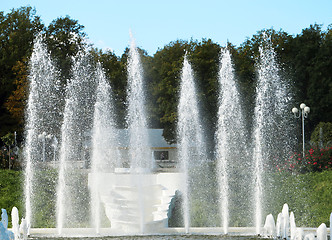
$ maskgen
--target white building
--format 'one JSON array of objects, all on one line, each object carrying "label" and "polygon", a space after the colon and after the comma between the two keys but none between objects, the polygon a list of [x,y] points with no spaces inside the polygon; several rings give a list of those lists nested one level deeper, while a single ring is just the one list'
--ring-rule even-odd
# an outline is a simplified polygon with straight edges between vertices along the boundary
[{"label": "white building", "polygon": [[[151,156],[155,161],[157,170],[160,171],[165,168],[168,169],[175,168],[177,163],[177,144],[168,144],[162,135],[163,133],[163,129],[148,129],[150,149]],[[119,160],[124,168],[129,167],[129,160],[128,151],[130,147],[129,144],[129,135],[127,129],[118,129],[117,132],[118,139],[116,148],[119,152],[120,158]],[[89,167],[91,151],[91,133],[86,133],[85,135],[86,139],[83,144],[84,153],[85,167]]]}]

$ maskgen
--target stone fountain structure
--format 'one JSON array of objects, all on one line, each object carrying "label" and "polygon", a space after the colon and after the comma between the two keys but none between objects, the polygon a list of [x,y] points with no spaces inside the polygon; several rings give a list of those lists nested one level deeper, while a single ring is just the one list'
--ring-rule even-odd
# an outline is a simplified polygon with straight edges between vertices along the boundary
[{"label": "stone fountain structure", "polygon": [[[180,173],[148,173],[141,171],[133,173],[128,169],[120,168],[122,169],[115,169],[115,173],[99,173],[98,180],[99,182],[97,190],[99,198],[105,209],[105,213],[111,224],[111,228],[117,232],[136,233],[144,232],[146,233],[157,232],[168,227],[168,212],[172,198],[174,197],[176,191],[182,190],[184,176]],[[90,174],[88,179],[93,179],[97,176]],[[91,188],[91,183],[89,187]]]}]

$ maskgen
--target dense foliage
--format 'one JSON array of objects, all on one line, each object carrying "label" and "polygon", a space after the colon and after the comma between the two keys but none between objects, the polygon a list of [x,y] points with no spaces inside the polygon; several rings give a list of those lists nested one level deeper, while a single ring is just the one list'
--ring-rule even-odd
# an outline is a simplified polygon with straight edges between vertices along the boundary
[{"label": "dense foliage", "polygon": [[267,184],[265,191],[266,214],[272,213],[276,217],[281,210],[284,203],[288,203],[290,209],[289,210],[294,212],[296,222],[297,226],[301,227],[305,226],[310,227],[316,227],[323,223],[329,226],[329,217],[330,213],[329,209],[332,209],[332,202],[330,201],[332,192],[332,171],[325,171],[323,172],[309,173],[296,175],[285,172],[274,174],[267,179],[266,178]]},{"label": "dense foliage", "polygon": [[[228,42],[227,46],[231,51],[242,98],[245,117],[249,128],[251,127],[254,105],[256,81],[256,74],[255,65],[259,54],[258,49],[265,32],[269,35],[277,54],[279,63],[283,71],[283,76],[292,87],[294,94],[294,105],[304,102],[312,108],[309,117],[306,121],[306,139],[308,140],[315,127],[321,122],[331,122],[332,74],[332,24],[324,32],[320,25],[315,24],[308,27],[295,37],[283,31],[277,31],[270,29],[260,31],[237,47]],[[33,40],[37,33],[41,32],[45,34],[48,48],[60,71],[63,88],[70,77],[70,70],[73,56],[81,49],[89,45],[84,39],[86,34],[82,25],[68,16],[55,19],[46,27],[35,10],[30,7],[22,7],[13,10],[7,14],[0,13],[0,137],[10,133],[18,132],[18,143],[22,140],[24,124],[24,112],[27,96],[27,77],[29,69],[29,59],[33,46]],[[208,141],[213,141],[213,135],[215,128],[218,88],[217,81],[221,46],[210,39],[183,41],[181,40],[174,41],[159,49],[153,56],[149,56],[144,50],[140,48],[144,70],[145,87],[148,101],[147,108],[151,128],[163,128],[165,138],[170,142],[175,142],[175,128],[177,117],[177,105],[179,85],[179,78],[182,66],[183,57],[186,52],[194,68],[204,125],[207,131]],[[95,59],[101,62],[112,88],[115,99],[119,127],[124,127],[127,77],[126,75],[128,47],[121,56],[116,56],[112,51],[104,51],[91,47],[91,52]],[[300,140],[301,126],[299,122],[297,134]],[[1,142],[1,146],[6,144]]]},{"label": "dense foliage", "polygon": [[304,159],[302,153],[295,152],[284,162],[275,166],[278,172],[290,172],[294,173],[317,172],[321,172],[325,170],[332,170],[332,146],[327,147],[319,148],[315,146],[309,149],[305,154]]},{"label": "dense foliage", "polygon": [[328,146],[332,145],[332,122],[326,122],[328,123],[320,122],[316,127],[312,133],[311,136],[311,144],[318,147],[322,148],[324,146]]},{"label": "dense foliage", "polygon": [[[19,210],[24,209],[23,206],[23,174],[21,171],[5,170],[1,170],[0,168],[0,208],[6,209],[9,217],[9,224],[11,224],[11,218],[10,214],[12,209],[15,205]],[[23,212],[19,212],[21,218],[24,214]]]},{"label": "dense foliage", "polygon": [[15,83],[16,78],[15,73],[17,71],[12,68],[17,65],[19,61],[23,61],[29,57],[32,51],[32,45],[35,34],[43,29],[43,25],[40,19],[36,14],[36,11],[29,7],[23,7],[19,9],[13,10],[5,16],[4,12],[0,12],[0,87],[0,123],[1,127],[0,132],[0,137],[11,131],[17,130],[23,126],[18,126],[19,120],[10,114],[5,106],[5,103],[16,88]]}]

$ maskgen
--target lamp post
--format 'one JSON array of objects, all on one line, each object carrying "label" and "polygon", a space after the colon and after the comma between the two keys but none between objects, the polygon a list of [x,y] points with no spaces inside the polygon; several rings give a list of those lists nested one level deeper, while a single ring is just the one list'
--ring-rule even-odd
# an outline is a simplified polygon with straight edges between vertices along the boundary
[{"label": "lamp post", "polygon": [[50,133],[48,136],[46,132],[44,132],[38,135],[38,140],[39,138],[42,142],[42,162],[45,162],[46,158],[46,156],[44,155],[46,155],[45,151],[46,153],[46,139],[51,139],[52,137],[52,136]]},{"label": "lamp post", "polygon": [[53,142],[51,146],[52,146],[54,151],[53,152],[53,161],[55,164],[56,158],[56,154],[58,143],[57,139],[54,135],[53,140]]},{"label": "lamp post", "polygon": [[310,108],[303,103],[300,104],[300,110],[302,111],[299,111],[299,109],[295,107],[292,110],[294,117],[299,118],[302,116],[302,132],[303,150],[303,161],[305,158],[305,144],[304,127],[304,119],[308,117],[308,115],[310,112]]}]

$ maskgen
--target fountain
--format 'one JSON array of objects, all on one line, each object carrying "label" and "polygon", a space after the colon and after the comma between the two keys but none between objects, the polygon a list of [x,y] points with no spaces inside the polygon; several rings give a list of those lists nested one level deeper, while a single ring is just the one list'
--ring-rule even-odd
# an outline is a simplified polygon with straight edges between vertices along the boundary
[{"label": "fountain", "polygon": [[[303,231],[296,227],[294,214],[290,214],[286,204],[275,222],[272,215],[268,215],[263,227],[265,174],[263,167],[270,166],[264,159],[269,159],[281,147],[286,152],[291,139],[286,133],[292,126],[285,123],[283,116],[291,99],[288,87],[281,79],[271,43],[266,37],[260,49],[260,60],[257,65],[258,81],[256,91],[254,126],[251,146],[242,112],[241,98],[238,88],[230,53],[228,49],[221,51],[219,78],[218,116],[215,137],[216,142],[215,161],[208,159],[205,137],[199,109],[200,101],[195,84],[194,72],[191,66],[188,53],[184,56],[179,93],[177,132],[178,163],[173,170],[160,171],[155,163],[150,145],[150,138],[145,107],[147,100],[144,93],[144,77],[139,52],[132,37],[127,67],[128,73],[126,129],[118,129],[115,123],[112,90],[108,84],[101,65],[94,62],[86,49],[81,49],[73,60],[71,75],[66,85],[65,98],[61,97],[59,75],[43,43],[42,35],[36,38],[30,65],[30,92],[27,108],[25,155],[26,162],[25,181],[26,229],[31,228],[32,235],[42,231],[46,235],[51,233],[56,236],[101,236],[155,234],[197,234],[256,235],[288,237],[296,238],[304,235]],[[36,230],[34,217],[38,208],[35,199],[39,199],[37,188],[44,173],[51,170],[55,172],[51,182],[56,190],[55,213],[56,229],[45,230]],[[183,226],[168,229],[168,218],[177,200],[179,202],[177,212],[182,210]],[[198,217],[218,219],[214,225],[196,226]],[[91,162],[84,160],[91,146]],[[319,229],[319,235],[326,236],[325,226]],[[249,157],[249,149],[253,150],[253,158]],[[281,129],[280,124],[284,132],[272,131]],[[278,148],[273,144],[279,140]],[[248,222],[243,225],[240,220]],[[127,143],[124,147],[121,140]]]},{"label": "fountain", "polygon": [[[232,64],[230,53],[226,48],[221,54],[219,77],[220,93],[219,98],[218,121],[216,135],[216,153],[218,178],[220,197],[220,213],[222,217],[222,224],[224,233],[228,234],[229,216],[229,203],[231,195],[230,191],[242,192],[238,196],[247,196],[241,187],[234,188],[235,185],[240,185],[238,180],[237,184],[233,181],[241,176],[242,181],[249,180],[247,177],[250,167],[250,162],[246,160],[246,153],[244,148],[247,144],[245,142],[246,136],[243,116],[241,108],[242,105],[240,99],[235,80],[234,71]],[[246,188],[249,187],[247,183]],[[242,164],[243,168],[240,167]],[[247,162],[247,164],[242,163]]]},{"label": "fountain", "polygon": [[131,42],[128,61],[128,83],[127,94],[128,98],[127,102],[128,108],[127,121],[129,136],[129,145],[132,147],[129,149],[130,165],[131,171],[140,171],[144,169],[148,172],[151,172],[154,163],[148,150],[149,142],[147,128],[147,123],[145,107],[145,100],[144,85],[142,69],[139,53],[136,47],[135,42],[131,35]]},{"label": "fountain", "polygon": [[39,183],[35,173],[38,169],[38,163],[41,162],[40,156],[43,156],[39,150],[43,148],[38,140],[38,136],[44,132],[56,132],[60,120],[58,116],[59,109],[58,100],[62,98],[59,97],[59,75],[47,50],[46,46],[43,42],[43,38],[40,33],[36,38],[34,44],[34,49],[30,60],[29,91],[29,96],[27,104],[26,117],[26,132],[24,154],[26,164],[25,167],[25,186],[24,190],[25,194],[25,201],[26,219],[28,226],[32,225],[31,219],[37,208],[34,204],[34,187]]},{"label": "fountain", "polygon": [[291,126],[286,120],[287,112],[289,108],[289,104],[292,98],[289,92],[289,86],[284,82],[280,76],[280,71],[276,59],[275,53],[272,47],[271,41],[265,33],[263,42],[259,49],[260,56],[260,60],[257,67],[258,71],[258,82],[256,88],[256,100],[254,112],[254,122],[253,141],[254,147],[253,151],[254,167],[254,176],[253,178],[255,183],[254,187],[255,219],[256,233],[260,235],[261,229],[262,214],[264,195],[264,167],[275,163],[264,161],[267,159],[274,159],[273,155],[277,154],[287,156],[281,152],[290,152],[290,141],[294,141],[289,129]]},{"label": "fountain", "polygon": [[203,165],[207,158],[206,155],[205,142],[203,138],[203,131],[201,123],[200,123],[198,107],[193,71],[189,62],[186,53],[184,59],[181,77],[180,92],[178,110],[178,122],[177,126],[178,142],[178,157],[181,162],[181,170],[184,174],[183,189],[183,215],[185,231],[187,233],[189,232],[190,222],[190,200],[195,196],[193,192],[196,184],[198,184],[197,177],[195,182],[193,174],[194,168]]},{"label": "fountain", "polygon": [[59,159],[59,170],[57,194],[57,228],[60,235],[64,227],[72,227],[83,221],[87,214],[83,213],[89,211],[81,201],[87,201],[82,198],[83,187],[80,181],[80,173],[75,166],[80,159],[82,146],[84,139],[84,133],[91,129],[92,115],[93,110],[91,104],[94,100],[95,78],[93,65],[91,63],[91,58],[85,49],[78,53],[73,64],[72,77],[67,84],[66,91],[66,98],[64,110],[63,121],[61,131],[61,143]]},{"label": "fountain", "polygon": [[118,166],[114,160],[119,158],[116,151],[112,151],[116,141],[116,137],[113,105],[111,102],[111,90],[106,80],[106,78],[100,63],[97,66],[97,74],[96,74],[98,85],[96,92],[97,97],[95,105],[92,133],[92,150],[91,173],[94,179],[90,178],[91,192],[91,217],[93,225],[96,230],[99,234],[101,217],[101,206],[98,192],[98,186],[103,185],[98,176],[107,169],[111,170]]},{"label": "fountain", "polygon": [[8,228],[8,217],[7,212],[5,209],[1,209],[2,215],[1,213],[0,230],[0,239],[3,240],[27,240],[28,232],[28,228],[26,220],[23,218],[21,222],[21,224],[19,224],[19,218],[18,209],[15,207],[13,207],[11,212],[12,220],[12,227],[11,232]]},{"label": "fountain", "polygon": [[[102,96],[100,91],[107,89],[104,77],[100,78],[105,82],[97,90],[97,99],[94,120],[93,136],[92,138],[93,142],[92,169],[89,175],[89,186],[92,198],[92,209],[96,232],[99,233],[100,223],[100,205],[105,206],[105,213],[111,224],[111,229],[117,232],[136,233],[149,233],[154,232],[167,226],[167,212],[171,199],[174,195],[176,190],[180,189],[179,184],[181,180],[182,174],[178,173],[156,173],[154,163],[149,145],[149,139],[146,116],[144,107],[145,103],[143,87],[143,74],[138,51],[132,38],[128,62],[128,100],[127,104],[128,108],[127,123],[128,127],[126,134],[129,143],[128,156],[130,164],[130,168],[123,168],[121,164],[114,161],[120,158],[117,151],[119,143],[116,143],[117,136],[117,131],[110,115],[110,109],[107,110],[107,105],[110,101],[109,94],[105,92]],[[110,151],[110,155],[105,155],[105,151]],[[103,110],[98,109],[98,107],[104,106]],[[103,152],[101,156],[97,155],[99,152]],[[111,163],[106,166],[105,163]]]}]

